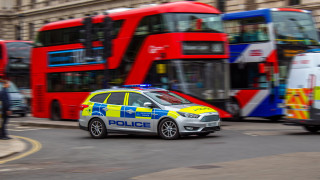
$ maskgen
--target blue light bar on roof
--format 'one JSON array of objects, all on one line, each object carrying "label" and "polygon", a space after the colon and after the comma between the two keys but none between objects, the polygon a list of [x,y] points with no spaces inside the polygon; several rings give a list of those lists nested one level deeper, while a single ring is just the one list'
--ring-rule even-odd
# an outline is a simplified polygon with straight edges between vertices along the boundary
[{"label": "blue light bar on roof", "polygon": [[150,84],[136,84],[134,85],[123,85],[123,87],[129,87],[127,88],[134,87],[149,87],[152,85]]},{"label": "blue light bar on roof", "polygon": [[308,52],[319,53],[320,51],[320,49],[310,49],[305,51]]}]

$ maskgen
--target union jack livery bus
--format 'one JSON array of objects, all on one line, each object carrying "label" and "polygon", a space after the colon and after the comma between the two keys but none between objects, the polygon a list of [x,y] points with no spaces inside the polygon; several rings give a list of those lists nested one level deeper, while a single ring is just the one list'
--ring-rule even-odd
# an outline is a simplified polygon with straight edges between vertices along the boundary
[{"label": "union jack livery bus", "polygon": [[318,46],[319,38],[312,17],[311,12],[297,9],[281,8],[274,8],[270,9],[265,9],[241,12],[225,14],[223,18],[226,32],[227,32],[230,45],[230,71],[232,102],[230,106],[230,111],[233,116],[238,118],[245,117],[265,117],[274,120],[278,120],[285,114],[284,109],[284,101],[286,82],[289,67],[293,56],[308,49],[314,48]]},{"label": "union jack livery bus", "polygon": [[[227,118],[232,116],[223,110],[229,97],[229,80],[227,35],[223,33],[222,19],[219,11],[212,6],[198,2],[182,1],[112,13],[105,15],[54,22],[46,25],[40,29],[35,47],[32,54],[32,84],[34,96],[33,107],[33,113],[34,117],[51,118],[56,120],[63,119],[79,119],[79,107],[91,91],[103,88],[106,81],[108,86],[118,86],[132,84],[152,84],[153,86],[171,90],[195,103],[210,106],[217,110],[222,118]],[[105,27],[110,27],[106,21],[108,17],[112,20],[112,29],[111,33],[112,41],[112,52],[107,55],[103,55],[107,52]],[[86,37],[82,37],[84,30]],[[88,37],[93,40],[88,42]]]}]

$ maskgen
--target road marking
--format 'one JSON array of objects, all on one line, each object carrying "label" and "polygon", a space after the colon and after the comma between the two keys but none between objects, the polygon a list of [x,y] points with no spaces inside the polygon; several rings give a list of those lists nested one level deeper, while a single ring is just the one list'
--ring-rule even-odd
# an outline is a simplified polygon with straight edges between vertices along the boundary
[{"label": "road marking", "polygon": [[36,152],[40,150],[42,147],[41,143],[35,140],[25,137],[17,136],[13,136],[13,137],[22,139],[29,142],[32,146],[30,150],[20,155],[10,158],[0,161],[0,164],[3,164],[7,162],[12,161],[23,158]]},{"label": "road marking", "polygon": [[10,124],[8,128],[8,131],[13,131],[17,132],[28,131],[41,130],[50,129],[48,128],[37,127],[25,126],[21,126],[14,124]]}]

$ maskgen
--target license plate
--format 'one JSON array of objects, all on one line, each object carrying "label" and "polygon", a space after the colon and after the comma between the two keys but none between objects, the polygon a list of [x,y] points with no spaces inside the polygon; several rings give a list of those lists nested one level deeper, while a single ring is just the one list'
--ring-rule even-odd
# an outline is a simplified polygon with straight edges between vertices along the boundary
[{"label": "license plate", "polygon": [[216,126],[216,123],[209,123],[208,122],[207,127],[211,127]]}]

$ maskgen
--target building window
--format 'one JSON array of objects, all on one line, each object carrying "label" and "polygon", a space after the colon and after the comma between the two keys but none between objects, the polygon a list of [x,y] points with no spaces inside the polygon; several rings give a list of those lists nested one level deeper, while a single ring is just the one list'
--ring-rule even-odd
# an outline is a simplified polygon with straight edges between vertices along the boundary
[{"label": "building window", "polygon": [[21,0],[17,0],[16,2],[17,10],[20,10],[21,6]]},{"label": "building window", "polygon": [[29,23],[29,38],[31,41],[34,37],[34,24],[33,23]]},{"label": "building window", "polygon": [[218,8],[221,12],[225,12],[225,0],[217,0],[217,6]]},{"label": "building window", "polygon": [[21,40],[21,29],[19,25],[16,25],[15,28],[15,39],[20,40]]},{"label": "building window", "polygon": [[289,0],[289,5],[299,5],[301,3],[300,0]]},{"label": "building window", "polygon": [[30,7],[33,8],[35,7],[36,1],[37,0],[31,0],[30,3]]}]

